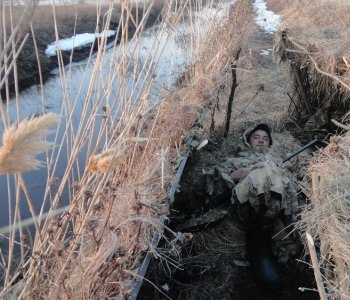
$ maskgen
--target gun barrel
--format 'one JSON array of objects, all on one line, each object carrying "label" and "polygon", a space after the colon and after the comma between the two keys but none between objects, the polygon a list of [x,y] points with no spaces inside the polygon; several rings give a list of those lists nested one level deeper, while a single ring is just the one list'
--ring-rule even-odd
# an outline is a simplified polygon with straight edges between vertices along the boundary
[{"label": "gun barrel", "polygon": [[299,149],[295,152],[283,159],[282,163],[284,163],[297,155],[306,149],[312,146],[318,142],[318,139],[315,139],[311,141],[307,144],[301,148]]}]

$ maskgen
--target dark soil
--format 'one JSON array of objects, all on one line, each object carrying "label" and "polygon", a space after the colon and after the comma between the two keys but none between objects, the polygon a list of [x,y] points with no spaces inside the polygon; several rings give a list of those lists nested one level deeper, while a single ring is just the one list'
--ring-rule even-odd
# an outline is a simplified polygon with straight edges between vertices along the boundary
[{"label": "dark soil", "polygon": [[[29,27],[21,32],[17,44],[19,44],[25,34],[29,34],[28,38],[16,62],[18,83],[19,90],[26,89],[32,85],[40,83],[38,61],[35,49],[34,39],[37,45],[41,70],[44,82],[50,77],[50,71],[59,66],[58,56],[48,57],[45,54],[46,46],[55,41],[55,29],[53,19],[50,21],[40,22],[40,17],[33,16],[37,19],[33,21],[34,32],[34,38],[33,36]],[[101,16],[97,21],[96,14],[96,8],[91,7],[90,11],[85,11],[76,17],[74,13],[57,16],[57,28],[59,39],[69,38],[76,34],[96,32],[98,27],[100,32],[104,26],[103,13],[102,11]],[[79,49],[74,49],[73,54],[69,51],[62,51],[62,56],[63,64],[68,64],[72,58],[72,62],[80,61],[88,57],[91,53],[98,51],[98,42],[97,38],[95,42],[91,47],[83,47]],[[149,27],[155,24],[160,17],[162,7],[156,5],[152,10],[144,26]],[[119,22],[121,18],[121,12],[119,7],[113,10],[111,21],[109,27],[110,30],[118,30]],[[132,8],[132,14],[135,20],[141,20],[145,11],[140,9]],[[11,94],[15,91],[15,79],[13,71],[8,78],[9,89]],[[132,38],[135,33],[136,26],[130,21],[128,27],[128,39]],[[121,29],[116,35],[107,39],[107,43],[111,42],[116,39],[118,44],[121,38]],[[5,87],[1,91],[2,100],[6,99]]]}]

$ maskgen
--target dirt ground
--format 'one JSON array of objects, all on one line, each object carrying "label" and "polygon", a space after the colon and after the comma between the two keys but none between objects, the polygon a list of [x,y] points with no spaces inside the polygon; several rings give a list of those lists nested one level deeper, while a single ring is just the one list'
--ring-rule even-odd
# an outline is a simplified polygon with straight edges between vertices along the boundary
[{"label": "dirt ground", "polygon": [[[288,113],[289,100],[287,95],[288,89],[288,72],[273,62],[272,53],[274,38],[272,34],[267,34],[254,25],[239,59],[237,76],[239,85],[236,91],[233,107],[233,112],[230,134],[226,142],[217,138],[221,129],[221,125],[225,119],[226,105],[230,90],[230,75],[227,81],[225,90],[221,93],[218,108],[215,118],[216,130],[211,136],[211,143],[203,150],[196,152],[191,158],[185,169],[181,184],[181,190],[175,201],[172,226],[175,231],[192,232],[193,240],[182,250],[179,268],[173,268],[163,261],[154,259],[147,278],[156,285],[158,289],[145,282],[139,298],[140,299],[319,299],[318,293],[314,291],[316,287],[313,277],[313,270],[303,261],[307,259],[301,244],[297,255],[284,264],[278,264],[283,280],[283,286],[281,290],[271,291],[260,285],[256,280],[249,267],[246,263],[244,242],[244,233],[237,227],[230,209],[229,192],[213,203],[205,203],[198,190],[200,186],[198,179],[201,170],[211,164],[215,164],[215,160],[230,154],[230,146],[246,126],[259,122],[265,122],[271,125],[274,132],[290,143],[294,138],[284,128]],[[207,219],[201,224],[193,224],[192,219]],[[220,214],[210,218],[206,212],[216,212]],[[305,288],[303,292],[298,289]],[[296,150],[300,145],[295,145]]]}]

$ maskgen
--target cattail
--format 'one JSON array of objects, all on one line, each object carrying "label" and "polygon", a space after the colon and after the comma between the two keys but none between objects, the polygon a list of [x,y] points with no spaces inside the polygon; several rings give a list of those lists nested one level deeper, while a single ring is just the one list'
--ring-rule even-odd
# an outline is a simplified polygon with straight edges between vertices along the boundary
[{"label": "cattail", "polygon": [[43,139],[50,133],[49,127],[59,124],[60,115],[49,113],[38,117],[33,117],[23,121],[17,125],[13,125],[4,132],[2,140],[2,146],[0,149],[0,173],[11,173],[22,172],[37,169],[42,166],[42,162],[36,159],[35,156],[49,149],[53,143],[48,142]]},{"label": "cattail", "polygon": [[123,151],[116,149],[108,149],[103,152],[103,153],[96,155],[92,156],[89,161],[88,168],[89,171],[104,173],[108,171],[109,169],[112,170],[124,162],[125,158]]}]

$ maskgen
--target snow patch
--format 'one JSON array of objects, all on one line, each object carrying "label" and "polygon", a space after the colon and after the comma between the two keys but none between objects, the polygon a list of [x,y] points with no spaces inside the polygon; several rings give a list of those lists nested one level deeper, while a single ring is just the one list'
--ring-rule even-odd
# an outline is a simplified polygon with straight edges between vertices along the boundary
[{"label": "snow patch", "polygon": [[260,51],[260,55],[263,56],[269,56],[270,55],[270,51],[268,50],[263,49]]},{"label": "snow patch", "polygon": [[255,11],[257,16],[255,17],[255,21],[257,25],[261,27],[262,29],[268,33],[275,33],[277,30],[280,24],[280,20],[281,20],[280,16],[269,10],[267,10],[266,1],[262,0],[255,0],[254,5]]},{"label": "snow patch", "polygon": [[78,34],[70,38],[64,39],[54,42],[47,46],[46,50],[45,51],[46,56],[50,57],[58,55],[57,54],[57,49],[59,49],[63,51],[69,51],[75,48],[90,46],[95,40],[96,38],[101,37],[110,37],[115,35],[116,31],[111,30],[107,30],[100,33],[88,33]]},{"label": "snow patch", "polygon": [[237,1],[235,0],[227,0],[229,1],[219,3],[213,6],[208,6],[204,7],[201,11],[197,11],[193,13],[194,18],[196,18],[197,22],[201,22],[201,26],[212,21],[217,21],[219,22],[223,20],[221,19],[227,18],[229,17],[230,7],[232,5]]}]

